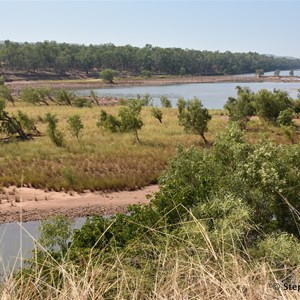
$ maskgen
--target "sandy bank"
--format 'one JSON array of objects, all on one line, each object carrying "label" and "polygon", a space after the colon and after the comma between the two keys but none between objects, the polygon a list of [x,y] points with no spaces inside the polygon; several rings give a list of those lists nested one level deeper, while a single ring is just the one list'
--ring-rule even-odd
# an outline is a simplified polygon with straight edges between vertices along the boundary
[{"label": "sandy bank", "polygon": [[54,215],[61,214],[71,217],[79,217],[88,216],[96,214],[109,215],[118,212],[126,212],[128,204],[146,204],[150,201],[146,199],[146,195],[152,195],[159,190],[157,185],[152,185],[140,190],[132,191],[110,192],[112,193],[94,192],[87,191],[84,193],[80,193],[71,192],[67,193],[61,192],[47,192],[43,190],[28,188],[15,188],[17,187],[4,188],[4,192],[0,198],[0,223],[4,223],[23,220],[24,221],[31,221],[44,219]]},{"label": "sandy bank", "polygon": [[171,85],[175,84],[198,83],[207,83],[230,82],[299,82],[299,77],[283,76],[278,77],[272,76],[264,76],[260,77],[250,76],[241,76],[236,75],[232,76],[198,76],[176,77],[155,78],[145,79],[126,78],[116,79],[114,84],[108,84],[96,79],[76,80],[43,80],[27,81],[23,80],[19,81],[13,81],[6,84],[11,86],[15,92],[19,92],[23,87],[45,87],[54,89],[58,89],[62,88],[67,89],[85,89],[108,88],[116,87],[137,86],[149,86]]}]

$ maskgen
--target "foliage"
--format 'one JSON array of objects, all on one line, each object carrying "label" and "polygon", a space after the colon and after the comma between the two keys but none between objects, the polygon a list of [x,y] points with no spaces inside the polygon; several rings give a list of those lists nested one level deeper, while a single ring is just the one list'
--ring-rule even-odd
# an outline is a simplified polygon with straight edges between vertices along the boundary
[{"label": "foliage", "polygon": [[56,116],[50,113],[47,113],[45,117],[45,120],[48,124],[47,132],[50,139],[57,147],[62,147],[64,142],[63,134],[57,128],[58,118],[57,120]]},{"label": "foliage", "polygon": [[78,97],[80,98],[76,98],[73,102],[73,105],[76,107],[80,108],[85,107],[91,107],[92,105],[91,101],[88,99],[84,97]]},{"label": "foliage", "polygon": [[256,68],[255,73],[258,77],[260,77],[264,75],[264,69],[257,69]]},{"label": "foliage", "polygon": [[70,237],[72,232],[71,227],[73,221],[61,215],[57,215],[50,218],[46,220],[42,220],[39,228],[40,234],[39,243],[47,250],[52,251],[59,252],[62,256],[66,254],[68,246],[68,240]]},{"label": "foliage", "polygon": [[26,129],[30,131],[37,131],[33,123],[33,121],[28,118],[27,115],[19,111],[17,116],[10,116],[5,110],[5,100],[0,98],[0,132],[9,135],[7,136],[12,136],[16,134],[23,140],[27,140],[29,138],[28,136],[25,132]]},{"label": "foliage", "polygon": [[277,118],[277,124],[284,126],[292,126],[293,124],[293,112],[292,108],[287,108],[287,109],[280,111],[280,112]]},{"label": "foliage", "polygon": [[238,86],[236,87],[238,96],[236,99],[232,97],[229,97],[225,105],[224,104],[224,108],[228,110],[229,114],[229,117],[230,121],[234,121],[238,123],[241,129],[246,129],[246,125],[249,121],[251,116],[255,115],[255,109],[253,105],[254,95],[254,93],[247,87],[242,87]]},{"label": "foliage", "polygon": [[113,83],[113,80],[115,76],[116,72],[114,70],[110,69],[106,69],[102,70],[99,74],[100,78],[104,80],[105,82],[109,83]]},{"label": "foliage", "polygon": [[10,86],[6,85],[0,85],[0,98],[1,98],[7,101],[12,103],[13,105],[15,101],[13,96],[12,94],[12,90]]},{"label": "foliage", "polygon": [[127,72],[133,74],[140,73],[140,70],[145,70],[147,75],[151,73],[180,75],[184,74],[183,70],[190,75],[240,74],[254,73],[256,69],[261,68],[266,72],[278,69],[281,70],[300,69],[300,60],[280,57],[273,57],[252,52],[244,53],[234,53],[227,51],[223,53],[219,51],[200,51],[191,49],[169,48],[154,47],[150,45],[140,48],[129,45],[121,46],[117,46],[113,44],[92,45],[86,46],[73,44],[50,42],[49,41],[34,43],[17,43],[10,41],[5,41],[0,47],[0,59],[8,70],[16,69],[28,71],[43,70],[52,70],[62,75],[66,72],[76,69],[87,73],[96,69],[100,70],[111,69],[121,72]]},{"label": "foliage", "polygon": [[256,111],[256,113],[262,121],[276,125],[276,122],[280,112],[292,107],[292,100],[289,96],[287,92],[276,89],[275,88],[273,92],[263,89],[255,94],[254,100],[254,104]]},{"label": "foliage", "polygon": [[178,105],[179,111],[179,122],[184,128],[186,132],[190,132],[192,133],[199,134],[207,145],[208,141],[205,137],[204,134],[208,129],[207,125],[211,118],[207,109],[203,107],[201,101],[196,97],[192,100],[188,100],[185,104],[182,100]]},{"label": "foliage", "polygon": [[160,98],[161,106],[165,108],[170,108],[172,107],[172,103],[171,102],[168,98],[167,96],[161,96]]},{"label": "foliage", "polygon": [[275,70],[274,72],[274,76],[278,76],[276,77],[280,76],[280,70]]},{"label": "foliage", "polygon": [[294,70],[290,70],[289,73],[290,76],[294,76]]},{"label": "foliage", "polygon": [[75,95],[71,91],[63,90],[65,89],[60,89],[60,90],[56,92],[56,98],[58,103],[62,105],[67,105],[72,106],[72,104],[75,99]]},{"label": "foliage", "polygon": [[37,89],[29,87],[27,88],[22,89],[21,94],[21,100],[28,103],[37,104],[44,104],[49,105],[48,103],[49,97],[48,99],[49,92],[47,89],[39,88]]},{"label": "foliage", "polygon": [[141,97],[138,95],[137,99],[139,100],[140,98],[141,100],[142,101],[144,106],[153,106],[153,97],[148,93],[145,94]]},{"label": "foliage", "polygon": [[0,85],[4,85],[5,81],[4,77],[2,74],[0,77]]},{"label": "foliage", "polygon": [[161,124],[162,122],[162,118],[163,114],[161,110],[162,109],[160,109],[156,107],[152,107],[151,109],[151,113],[153,117],[157,119]]},{"label": "foliage", "polygon": [[186,69],[183,67],[181,67],[179,71],[179,75],[182,76],[186,75]]},{"label": "foliage", "polygon": [[120,126],[120,122],[116,117],[112,115],[107,113],[105,110],[101,110],[100,115],[100,117],[97,123],[97,127],[103,128],[112,132],[116,132],[119,130]]},{"label": "foliage", "polygon": [[79,115],[73,115],[68,118],[69,129],[72,135],[78,139],[80,133],[84,127],[81,119]]},{"label": "foliage", "polygon": [[150,78],[152,76],[152,72],[148,70],[142,70],[140,73],[141,76],[143,77]]},{"label": "foliage", "polygon": [[140,140],[138,134],[138,130],[141,129],[144,124],[142,120],[140,115],[143,104],[143,102],[138,100],[139,99],[132,99],[127,107],[124,107],[120,108],[118,115],[119,116],[120,124],[120,131],[123,132],[133,132],[137,141],[140,142]]}]

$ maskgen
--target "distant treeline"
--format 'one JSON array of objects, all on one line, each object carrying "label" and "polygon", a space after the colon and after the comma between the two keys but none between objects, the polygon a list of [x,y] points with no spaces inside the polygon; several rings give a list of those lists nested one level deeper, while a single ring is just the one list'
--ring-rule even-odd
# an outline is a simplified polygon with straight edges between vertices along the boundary
[{"label": "distant treeline", "polygon": [[112,44],[92,45],[87,46],[83,45],[51,42],[47,41],[35,43],[19,43],[6,41],[0,45],[0,60],[2,68],[9,70],[40,71],[54,71],[59,74],[74,70],[83,71],[87,73],[108,68],[113,69],[119,72],[127,72],[131,74],[143,74],[151,76],[151,74],[210,75],[253,73],[257,69],[263,69],[265,72],[275,70],[288,70],[300,68],[300,59],[296,59],[263,55],[254,52],[242,53],[204,51],[175,48],[166,48],[154,47],[148,44],[142,48],[134,47],[130,45],[122,46],[116,46]]}]

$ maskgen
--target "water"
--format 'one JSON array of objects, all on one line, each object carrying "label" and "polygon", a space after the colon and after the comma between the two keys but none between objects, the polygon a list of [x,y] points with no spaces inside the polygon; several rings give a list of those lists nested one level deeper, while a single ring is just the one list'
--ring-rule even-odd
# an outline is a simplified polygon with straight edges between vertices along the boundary
[{"label": "water", "polygon": [[[0,224],[0,279],[8,273],[9,274],[12,270],[16,270],[20,267],[22,263],[22,259],[31,257],[31,252],[34,248],[34,241],[38,239],[40,236],[38,229],[40,225],[40,221],[30,221],[22,224],[22,225],[16,222],[3,224]],[[81,218],[77,218],[74,223],[73,228],[80,228],[86,220],[85,216]]]},{"label": "water", "polygon": [[[229,96],[236,97],[236,92],[235,87],[238,85],[243,87],[248,86],[252,91],[256,92],[262,89],[266,89],[271,91],[275,88],[288,91],[291,97],[296,98],[298,91],[297,91],[300,87],[300,83],[282,83],[284,82],[276,83],[271,82],[251,83],[245,83],[237,82],[235,83],[201,83],[181,84],[162,86],[139,86],[111,88],[96,89],[95,92],[98,96],[108,96],[129,98],[133,98],[139,95],[150,94],[154,100],[154,105],[160,106],[160,102],[159,98],[162,96],[167,96],[172,102],[173,107],[176,105],[178,98],[183,97],[186,99],[192,99],[195,95],[200,99],[206,108],[213,109],[222,109]],[[90,90],[80,90],[76,92],[79,95],[89,95]]]}]

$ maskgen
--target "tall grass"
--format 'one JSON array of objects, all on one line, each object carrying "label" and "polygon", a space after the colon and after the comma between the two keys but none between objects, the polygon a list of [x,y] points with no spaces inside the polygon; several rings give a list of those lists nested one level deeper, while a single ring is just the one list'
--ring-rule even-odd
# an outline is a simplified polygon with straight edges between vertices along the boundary
[{"label": "tall grass", "polygon": [[[159,244],[146,246],[144,252],[140,252],[134,246],[141,241],[137,241],[122,251],[115,249],[108,254],[108,249],[104,249],[98,256],[90,255],[88,261],[83,261],[78,265],[70,262],[67,258],[59,263],[44,250],[45,260],[40,262],[36,257],[28,274],[23,270],[23,277],[11,276],[0,284],[0,300],[39,299],[81,300],[86,299],[134,299],[138,300],[149,299],[232,299],[242,300],[273,299],[299,299],[299,292],[289,290],[285,291],[280,280],[282,271],[270,266],[262,259],[258,261],[252,260],[247,250],[241,250],[243,246],[233,243],[224,247],[216,247],[210,235],[204,228],[199,220],[195,219],[188,224],[182,224],[184,228],[191,227],[196,231],[186,230],[184,241],[177,235],[165,235],[164,230],[156,233],[163,236]],[[196,242],[194,237],[195,231],[204,242],[200,244]],[[299,271],[294,268],[293,273],[298,276]],[[40,270],[47,269],[47,276]]]}]

